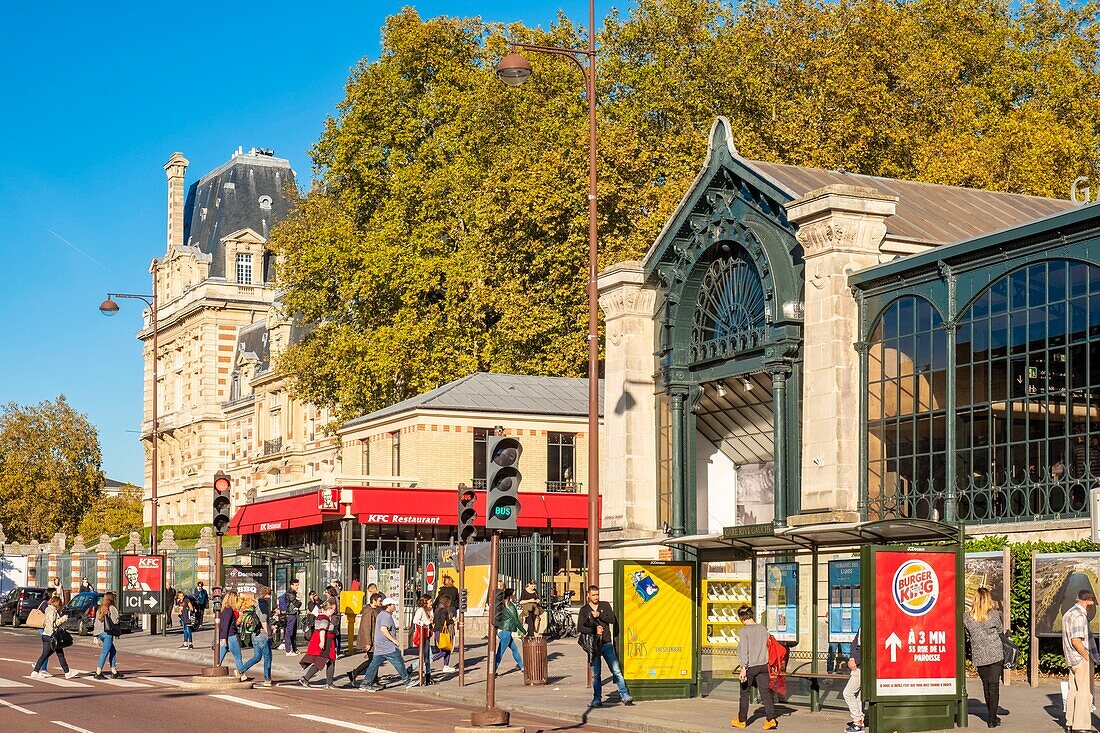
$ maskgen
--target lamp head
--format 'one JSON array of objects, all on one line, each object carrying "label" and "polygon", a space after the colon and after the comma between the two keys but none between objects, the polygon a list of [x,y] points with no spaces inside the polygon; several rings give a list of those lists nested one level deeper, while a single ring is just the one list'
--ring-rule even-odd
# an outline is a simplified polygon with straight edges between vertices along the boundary
[{"label": "lamp head", "polygon": [[502,58],[495,68],[496,74],[504,84],[514,87],[522,85],[532,74],[532,68],[529,61],[520,53],[510,53]]},{"label": "lamp head", "polygon": [[117,314],[119,310],[119,307],[115,301],[109,297],[103,301],[99,307],[99,310],[106,316],[113,316]]}]

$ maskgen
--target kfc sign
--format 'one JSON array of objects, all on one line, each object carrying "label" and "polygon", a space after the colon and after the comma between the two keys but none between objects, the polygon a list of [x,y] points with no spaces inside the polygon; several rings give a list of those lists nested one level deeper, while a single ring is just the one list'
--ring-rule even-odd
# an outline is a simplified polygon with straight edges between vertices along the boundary
[{"label": "kfc sign", "polygon": [[382,514],[371,514],[367,516],[367,523],[378,524],[441,524],[442,518],[437,515],[430,516],[422,515]]},{"label": "kfc sign", "polygon": [[340,490],[336,488],[322,488],[318,490],[318,509],[322,512],[336,512],[340,510],[339,504],[340,502]]},{"label": "kfc sign", "polygon": [[262,523],[258,525],[258,531],[262,532],[283,529],[285,524],[282,520],[277,522],[270,522]]}]

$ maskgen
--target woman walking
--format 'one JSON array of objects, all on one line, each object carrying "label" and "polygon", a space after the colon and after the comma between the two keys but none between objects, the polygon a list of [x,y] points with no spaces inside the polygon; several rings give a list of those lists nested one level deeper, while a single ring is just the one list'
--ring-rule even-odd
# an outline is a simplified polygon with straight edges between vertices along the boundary
[{"label": "woman walking", "polygon": [[259,686],[266,687],[272,687],[271,669],[272,663],[271,638],[272,612],[270,597],[272,592],[266,588],[261,591],[261,597],[254,601],[249,597],[242,598],[242,614],[251,609],[256,615],[259,622],[259,628],[252,634],[253,656],[241,669],[242,674],[247,673],[249,669],[259,661],[263,660],[263,681]]},{"label": "woman walking", "polygon": [[433,620],[432,599],[430,595],[424,594],[419,597],[413,621],[418,650],[418,662],[421,673],[420,681],[421,685],[431,684],[431,665],[432,657],[430,648],[433,628]]},{"label": "woman walking", "polygon": [[520,650],[514,634],[522,634],[523,628],[515,602],[515,590],[509,587],[503,591],[501,598],[501,607],[497,613],[497,622],[498,643],[496,652],[494,669],[499,673],[500,664],[506,650],[510,649],[518,668],[522,672],[524,667]]},{"label": "woman walking", "polygon": [[182,592],[178,592],[176,598],[176,602],[179,608],[179,615],[183,636],[183,642],[179,648],[182,649],[193,649],[193,635],[194,627],[197,622],[197,613],[193,599]]},{"label": "woman walking", "polygon": [[59,663],[68,680],[78,675],[69,669],[63,650],[60,646],[54,650],[54,634],[68,618],[68,616],[59,614],[62,604],[60,596],[53,595],[46,603],[44,625],[40,637],[42,644],[42,652],[33,669],[31,677],[49,677],[53,676],[47,671],[48,658],[55,653]]},{"label": "woman walking", "polygon": [[1004,651],[1001,639],[1003,628],[1003,621],[999,612],[994,607],[995,603],[991,592],[983,587],[978,590],[970,612],[964,618],[964,625],[970,636],[972,660],[982,681],[987,710],[987,727],[992,728],[1000,726],[1001,721],[998,715],[999,707],[999,686],[1004,664]]},{"label": "woman walking", "polygon": [[221,664],[227,652],[231,652],[234,658],[237,673],[241,681],[247,681],[247,676],[241,671],[244,666],[239,636],[238,617],[239,596],[236,592],[230,591],[223,597],[222,608],[219,618],[219,631],[220,647],[217,664]]},{"label": "woman walking", "polygon": [[330,622],[330,618],[336,610],[336,601],[330,598],[318,608],[313,627],[313,632],[308,645],[306,653],[299,662],[304,669],[303,676],[297,681],[304,687],[309,687],[310,680],[323,666],[326,671],[326,689],[335,689],[334,677],[336,654],[336,648]]},{"label": "woman walking", "polygon": [[102,650],[98,661],[94,678],[100,680],[107,679],[103,674],[104,662],[109,663],[112,678],[120,679],[124,676],[117,671],[115,639],[122,634],[119,624],[119,614],[116,604],[116,597],[114,592],[107,592],[102,599],[93,624],[93,632],[102,644]]},{"label": "woman walking", "polygon": [[458,670],[451,666],[451,658],[455,636],[455,616],[451,603],[451,598],[447,595],[441,595],[438,600],[439,605],[434,609],[433,626],[435,633],[435,646],[437,650],[432,660],[442,660],[444,665],[442,669],[443,673],[454,673]]}]

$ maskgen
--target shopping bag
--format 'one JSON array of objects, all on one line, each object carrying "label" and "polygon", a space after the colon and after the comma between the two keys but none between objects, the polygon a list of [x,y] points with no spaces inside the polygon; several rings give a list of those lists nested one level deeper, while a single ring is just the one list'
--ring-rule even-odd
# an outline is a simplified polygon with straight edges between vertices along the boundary
[{"label": "shopping bag", "polygon": [[436,648],[441,651],[451,651],[453,648],[453,643],[450,631],[444,630],[439,633]]}]

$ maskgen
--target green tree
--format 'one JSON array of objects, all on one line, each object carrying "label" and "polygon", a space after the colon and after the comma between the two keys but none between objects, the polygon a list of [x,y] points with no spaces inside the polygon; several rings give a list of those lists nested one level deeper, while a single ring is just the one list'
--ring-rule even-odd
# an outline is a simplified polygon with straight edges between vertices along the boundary
[{"label": "green tree", "polygon": [[78,531],[87,541],[94,543],[103,533],[113,537],[144,529],[142,488],[126,483],[117,496],[101,494],[96,498],[79,523]]},{"label": "green tree", "polygon": [[[312,325],[308,336],[279,361],[298,394],[347,418],[391,403],[476,370],[582,376],[586,365],[586,103],[578,70],[568,59],[531,54],[534,77],[520,89],[504,87],[492,72],[509,40],[582,47],[587,33],[562,15],[546,31],[453,18],[422,19],[408,8],[387,20],[379,57],[356,66],[343,99],[312,152],[318,183],[273,235],[287,310]],[[1100,133],[1097,6],[997,0],[639,0],[627,16],[612,12],[599,36],[599,223],[601,265],[642,256],[690,184],[705,154],[706,133],[717,114],[731,118],[740,152],[749,158],[927,181],[1064,197],[1074,176],[1094,171]]]},{"label": "green tree", "polygon": [[63,396],[28,407],[9,402],[0,412],[0,520],[10,540],[46,539],[58,531],[74,534],[82,518],[99,497],[105,480],[101,467],[101,456],[97,432],[84,415],[73,409]]}]

